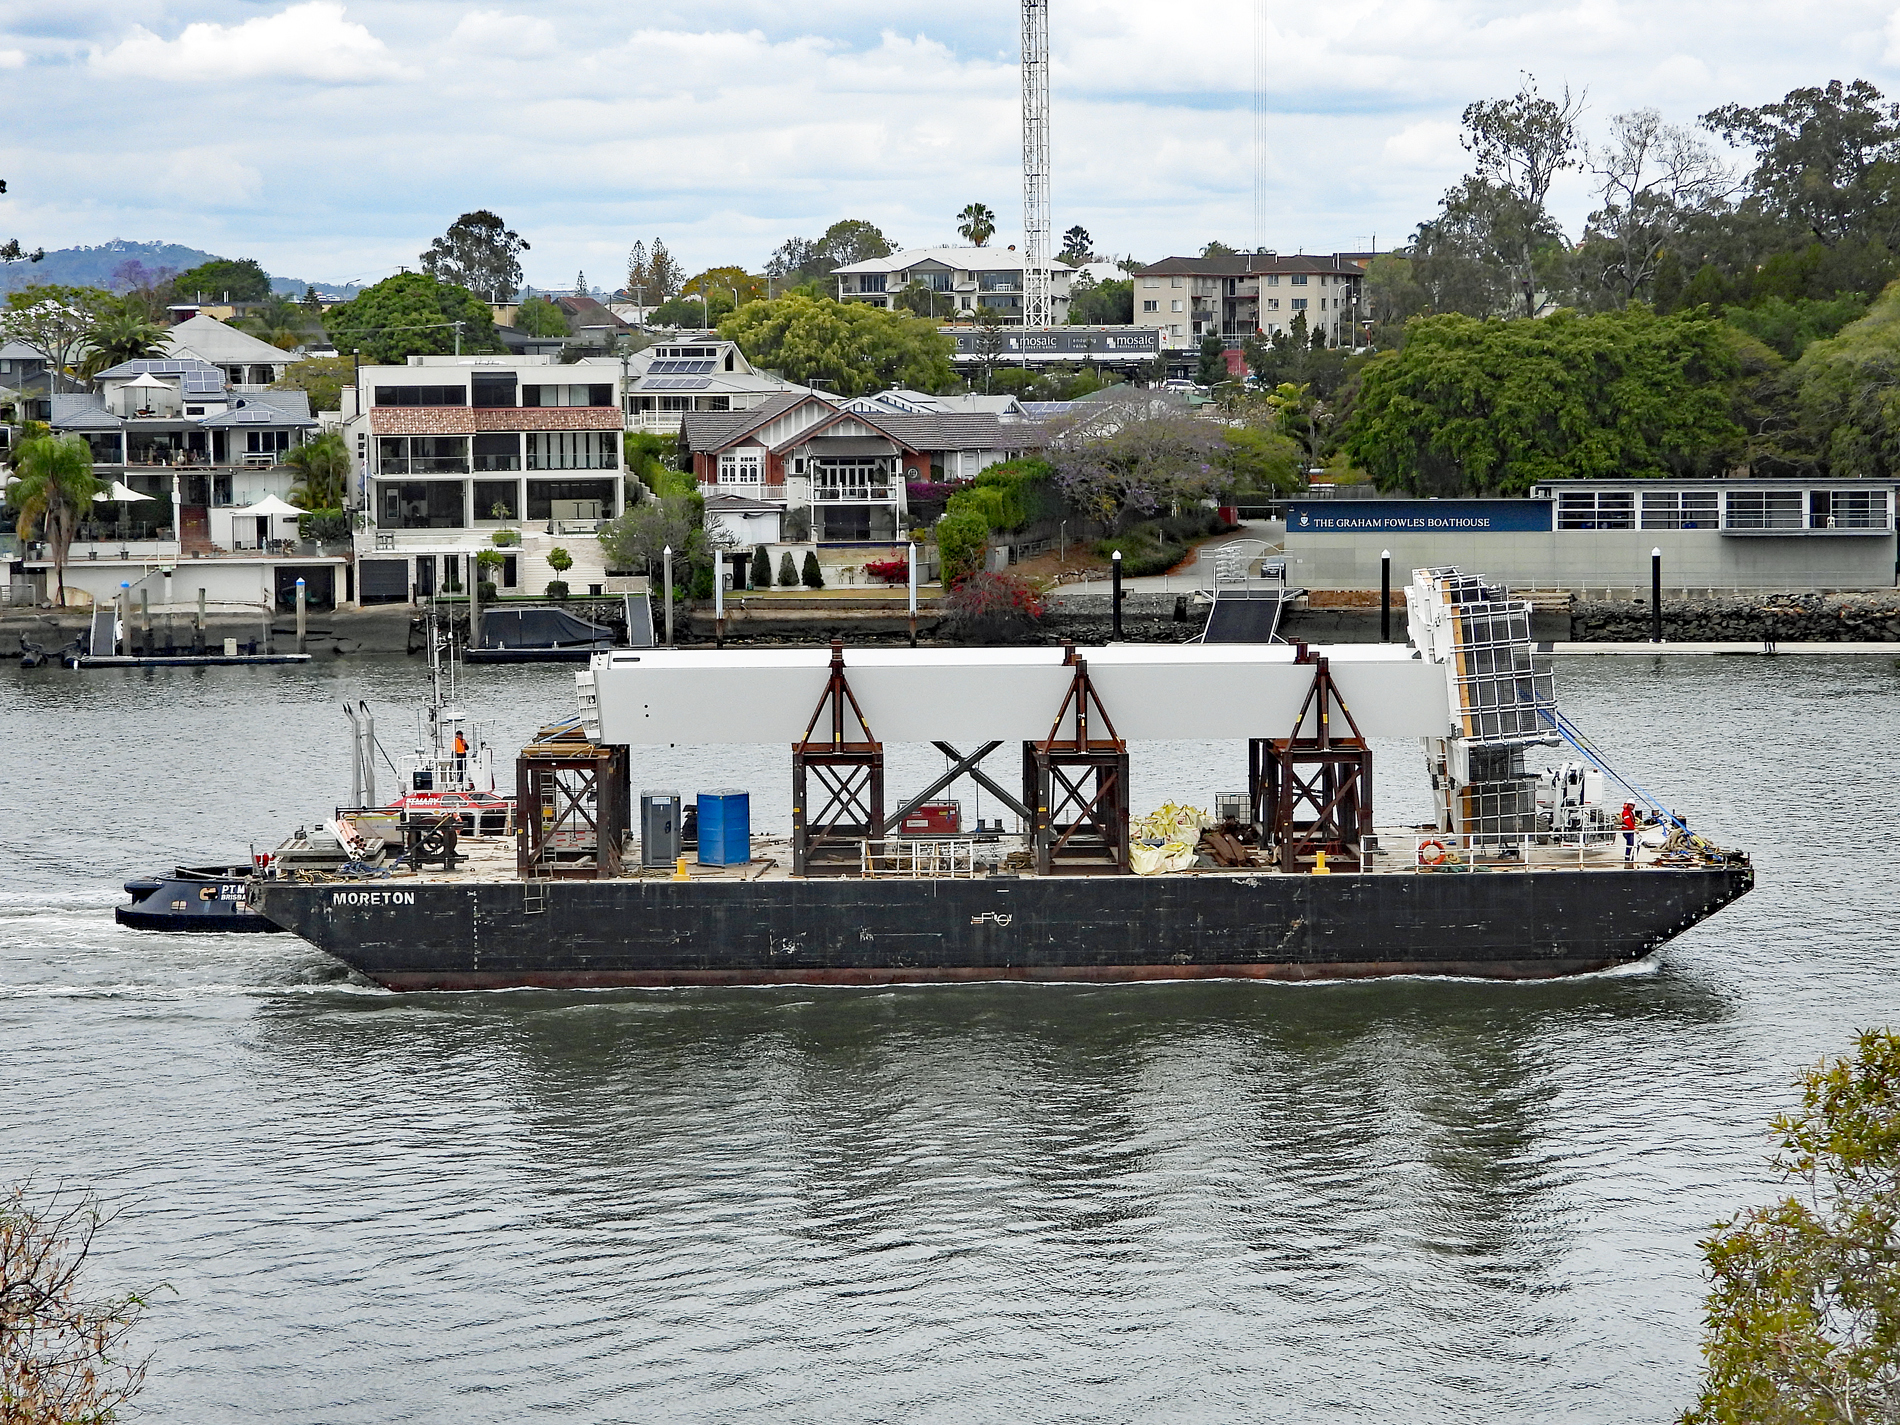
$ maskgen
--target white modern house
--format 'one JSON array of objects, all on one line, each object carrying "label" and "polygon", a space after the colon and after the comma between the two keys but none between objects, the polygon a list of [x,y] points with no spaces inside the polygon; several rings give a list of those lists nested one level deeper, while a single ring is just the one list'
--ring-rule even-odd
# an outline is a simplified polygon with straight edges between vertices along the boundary
[{"label": "white modern house", "polygon": [[229,386],[244,390],[261,389],[283,379],[287,367],[302,358],[296,353],[285,351],[206,314],[193,315],[170,329],[167,336],[167,354],[180,360],[197,360],[218,368]]},{"label": "white modern house", "polygon": [[[990,310],[1005,325],[1022,325],[1024,257],[1014,246],[1002,247],[948,247],[911,249],[837,268],[832,273],[840,302],[862,302],[885,308],[895,305],[895,295],[914,285],[933,295],[928,308],[918,314],[944,321],[972,317],[979,308]],[[1051,323],[1066,323],[1075,269],[1058,260],[1051,263]]]},{"label": "white modern house", "polygon": [[578,594],[614,592],[595,531],[625,508],[622,368],[618,358],[562,364],[550,356],[413,356],[403,366],[363,366],[355,387],[344,390],[341,424],[359,462],[356,502],[363,515],[357,537],[359,602],[398,602],[468,587],[474,555],[493,546],[495,530],[517,530],[521,542],[506,548],[497,584],[503,592],[540,592],[555,575],[546,557],[559,546],[574,560],[562,579]]}]

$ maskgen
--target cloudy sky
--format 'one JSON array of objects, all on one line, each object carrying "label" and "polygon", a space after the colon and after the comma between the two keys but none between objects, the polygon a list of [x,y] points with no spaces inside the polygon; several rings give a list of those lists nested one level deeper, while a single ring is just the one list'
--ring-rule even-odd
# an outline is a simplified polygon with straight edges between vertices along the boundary
[{"label": "cloudy sky", "polygon": [[[375,280],[408,263],[462,210],[492,207],[529,239],[528,280],[563,287],[583,268],[595,285],[617,285],[631,240],[660,236],[691,271],[718,261],[757,267],[779,241],[846,216],[869,219],[906,246],[954,240],[954,211],[976,199],[998,212],[1001,243],[1020,240],[1016,7],[890,0],[662,0],[649,4],[458,4],[434,0],[0,0],[0,235],[51,248],[123,238],[176,241],[319,281]],[[1900,92],[1900,13],[1893,0],[1543,0],[1350,0],[1272,8],[1270,217],[1254,234],[1251,166],[1252,0],[1052,0],[1055,225],[1084,224],[1100,249],[1150,258],[1195,250],[1210,238],[1319,252],[1400,241],[1463,170],[1456,118],[1469,99],[1511,93],[1528,69],[1546,90],[1587,89],[1592,132],[1617,112],[1649,104],[1681,124],[1721,102],[1763,103],[1796,86],[1861,76]],[[1573,233],[1592,204],[1583,178],[1558,186],[1558,211]]]}]

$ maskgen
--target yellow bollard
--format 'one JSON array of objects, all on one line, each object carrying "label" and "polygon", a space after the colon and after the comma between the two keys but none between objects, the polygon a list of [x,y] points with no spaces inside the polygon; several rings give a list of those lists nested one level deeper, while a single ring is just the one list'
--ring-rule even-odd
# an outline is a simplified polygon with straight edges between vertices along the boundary
[{"label": "yellow bollard", "polygon": [[1318,850],[1315,854],[1315,863],[1312,874],[1332,874],[1326,863],[1326,853]]},{"label": "yellow bollard", "polygon": [[683,854],[677,858],[675,872],[671,879],[675,881],[686,881],[690,879],[687,869],[687,858]]}]

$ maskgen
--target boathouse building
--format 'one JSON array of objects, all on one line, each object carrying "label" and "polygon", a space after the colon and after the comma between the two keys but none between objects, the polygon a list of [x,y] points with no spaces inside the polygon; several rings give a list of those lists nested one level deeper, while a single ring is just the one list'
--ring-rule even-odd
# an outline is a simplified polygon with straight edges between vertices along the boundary
[{"label": "boathouse building", "polygon": [[1382,552],[1390,550],[1393,570],[1454,565],[1479,568],[1515,589],[1648,589],[1652,550],[1661,550],[1664,587],[1673,590],[1862,590],[1894,587],[1900,574],[1900,547],[1896,546],[1895,507],[1900,480],[1826,480],[1743,479],[1562,481],[1539,484],[1526,499],[1426,500],[1402,499],[1295,499],[1287,505],[1287,581],[1311,589],[1378,589]]}]

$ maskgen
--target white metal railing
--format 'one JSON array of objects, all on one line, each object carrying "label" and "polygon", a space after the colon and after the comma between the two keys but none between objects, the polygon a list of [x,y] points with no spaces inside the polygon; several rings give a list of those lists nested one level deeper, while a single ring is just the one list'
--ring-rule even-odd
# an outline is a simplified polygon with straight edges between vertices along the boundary
[{"label": "white metal railing", "polygon": [[861,842],[861,874],[866,877],[933,878],[969,878],[975,875],[975,842],[968,840],[867,839]]},{"label": "white metal railing", "polygon": [[894,501],[896,488],[890,484],[871,485],[813,485],[812,496],[815,502],[829,503],[868,502],[883,502]]},{"label": "white metal railing", "polygon": [[1628,832],[1620,827],[1598,827],[1552,832],[1521,833],[1420,831],[1409,834],[1409,867],[1423,872],[1460,872],[1480,870],[1530,870],[1534,868],[1604,866],[1628,863],[1646,865],[1684,865],[1731,854],[1696,834],[1650,824]]}]

